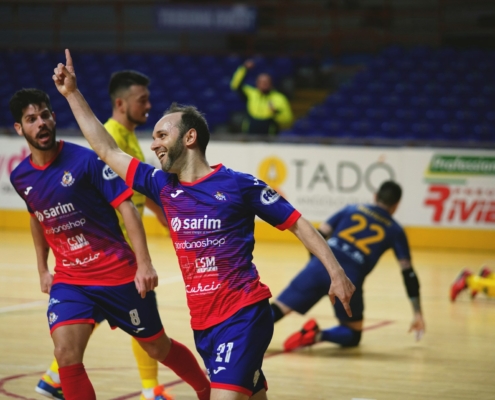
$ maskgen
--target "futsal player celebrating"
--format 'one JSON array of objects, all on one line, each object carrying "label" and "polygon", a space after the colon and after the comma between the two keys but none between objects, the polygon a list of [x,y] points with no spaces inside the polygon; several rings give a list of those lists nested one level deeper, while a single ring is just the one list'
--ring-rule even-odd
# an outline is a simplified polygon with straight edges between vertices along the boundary
[{"label": "futsal player celebrating", "polygon": [[252,262],[254,243],[254,219],[256,214],[280,229],[290,229],[312,253],[322,260],[332,280],[329,292],[331,299],[340,298],[345,309],[349,311],[349,302],[354,288],[323,239],[306,219],[275,191],[253,176],[231,170],[222,165],[210,166],[207,162],[205,153],[209,138],[208,126],[202,114],[193,107],[181,107],[173,105],[155,125],[152,147],[161,165],[161,170],[141,162],[122,152],[97,119],[77,87],[75,73],[70,53],[66,50],[66,65],[58,64],[54,71],[53,79],[58,90],[67,100],[85,137],[99,156],[131,186],[163,206],[184,280],[196,346],[205,363],[210,375],[212,400],[266,399],[266,380],[261,368],[264,354],[273,335],[273,322],[268,299],[271,295],[267,286],[261,283],[257,270]]},{"label": "futsal player celebrating", "polygon": [[[137,339],[149,355],[171,369],[194,388],[200,400],[209,400],[209,383],[192,353],[183,345],[171,339],[165,334],[154,297],[146,294],[157,286],[158,278],[149,255],[141,219],[130,199],[132,191],[93,151],[71,143],[55,140],[56,123],[48,95],[37,89],[24,89],[15,93],[9,104],[15,122],[14,126],[18,134],[26,139],[31,152],[12,172],[11,181],[19,196],[24,200],[31,215],[30,223],[36,254],[42,292],[50,294],[47,315],[64,395],[67,400],[93,400],[97,397],[83,365],[83,355],[95,322],[102,314],[112,326],[118,327]],[[134,251],[125,240],[119,225],[115,209],[122,214]],[[55,275],[50,274],[47,261],[49,249],[53,251],[55,259]]]}]

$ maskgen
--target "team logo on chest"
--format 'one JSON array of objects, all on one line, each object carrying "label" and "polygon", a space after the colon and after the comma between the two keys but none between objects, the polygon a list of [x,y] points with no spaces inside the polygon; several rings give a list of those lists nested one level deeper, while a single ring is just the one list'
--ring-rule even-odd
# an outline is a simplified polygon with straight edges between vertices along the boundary
[{"label": "team logo on chest", "polygon": [[217,191],[214,195],[215,198],[220,201],[227,201],[227,198],[225,194],[221,192]]},{"label": "team logo on chest", "polygon": [[75,180],[70,171],[65,171],[63,176],[62,178],[61,185],[65,187],[71,186],[74,182]]}]

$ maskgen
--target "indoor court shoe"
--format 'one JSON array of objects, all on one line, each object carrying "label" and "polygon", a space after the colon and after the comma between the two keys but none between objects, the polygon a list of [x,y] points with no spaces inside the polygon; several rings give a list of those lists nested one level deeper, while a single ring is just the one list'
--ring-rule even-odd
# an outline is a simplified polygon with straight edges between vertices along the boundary
[{"label": "indoor court shoe", "polygon": [[451,287],[450,294],[450,298],[452,302],[454,302],[460,292],[467,288],[466,278],[472,274],[469,270],[465,269],[464,269],[454,282]]},{"label": "indoor court shoe", "polygon": [[144,393],[141,394],[140,400],[171,400],[175,399],[171,395],[167,393],[164,387],[164,385],[159,385],[152,389],[153,393],[152,393],[151,397],[146,397]]},{"label": "indoor court shoe", "polygon": [[64,396],[62,390],[61,385],[54,382],[48,377],[43,376],[40,380],[35,388],[36,392],[42,395],[52,399],[64,400]]},{"label": "indoor court shoe", "polygon": [[312,345],[316,342],[316,336],[320,331],[317,323],[315,319],[311,319],[305,323],[303,327],[300,331],[293,334],[284,342],[284,351],[291,351],[300,347]]},{"label": "indoor court shoe", "polygon": [[[489,276],[492,272],[487,266],[483,266],[478,275],[479,276],[485,278]],[[471,293],[471,297],[473,300],[476,296],[478,292],[477,290],[473,290]]]}]

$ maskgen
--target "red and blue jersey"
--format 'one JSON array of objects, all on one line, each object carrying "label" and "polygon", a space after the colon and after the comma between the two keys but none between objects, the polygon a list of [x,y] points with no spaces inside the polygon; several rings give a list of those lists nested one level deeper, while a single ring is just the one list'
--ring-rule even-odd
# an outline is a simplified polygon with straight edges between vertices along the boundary
[{"label": "red and blue jersey", "polygon": [[374,267],[383,253],[391,247],[394,251],[397,259],[411,259],[407,238],[403,229],[384,208],[374,205],[357,204],[347,206],[329,218],[327,222],[332,228],[332,236],[328,242],[339,262],[343,265],[346,272],[352,267],[364,276],[368,274]]},{"label": "red and blue jersey", "polygon": [[24,200],[31,215],[39,220],[46,240],[53,252],[55,259],[55,268],[54,283],[60,282],[78,285],[120,285],[133,281],[137,267],[134,253],[124,238],[114,209],[131,196],[133,192],[93,151],[71,143],[60,141],[56,157],[45,165],[40,167],[32,163],[30,156],[23,160],[12,173],[10,179],[19,196]]},{"label": "red and blue jersey", "polygon": [[129,166],[126,178],[127,184],[163,206],[169,224],[171,236],[184,280],[188,304],[190,310],[192,329],[202,330],[222,322],[244,307],[270,297],[269,288],[261,282],[255,266],[252,261],[254,245],[254,221],[256,215],[279,229],[284,230],[296,222],[300,215],[285,199],[263,182],[250,175],[234,171],[221,165],[214,166],[212,172],[199,180],[191,183],[180,182],[176,174],[170,174],[134,159]]}]

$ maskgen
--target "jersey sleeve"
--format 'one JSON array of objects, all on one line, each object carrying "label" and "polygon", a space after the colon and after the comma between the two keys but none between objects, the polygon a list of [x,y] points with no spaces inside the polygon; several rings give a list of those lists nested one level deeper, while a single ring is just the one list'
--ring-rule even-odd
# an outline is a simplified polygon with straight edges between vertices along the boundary
[{"label": "jersey sleeve", "polygon": [[398,260],[405,259],[409,260],[411,259],[409,246],[408,242],[407,237],[403,229],[399,226],[397,226],[396,231],[393,236],[393,247],[395,255]]},{"label": "jersey sleeve", "polygon": [[34,215],[34,212],[28,203],[22,195],[16,184],[15,175],[15,169],[13,173],[11,173],[10,178],[11,185],[12,185],[19,196],[24,202],[29,213],[33,215]]},{"label": "jersey sleeve", "polygon": [[115,208],[116,208],[124,201],[132,196],[133,192],[118,175],[95,154],[89,156],[88,165],[90,179],[92,183],[109,203]]},{"label": "jersey sleeve", "polygon": [[301,215],[296,209],[276,191],[269,186],[264,182],[248,174],[238,174],[237,181],[240,189],[246,206],[252,210],[258,216],[262,219],[280,230],[284,230],[291,227],[297,221]]},{"label": "jersey sleeve", "polygon": [[126,183],[138,192],[143,194],[154,201],[156,204],[161,205],[160,193],[164,186],[168,184],[170,178],[170,174],[167,174],[151,165],[142,162],[135,158],[133,158],[128,168],[126,176]]}]

